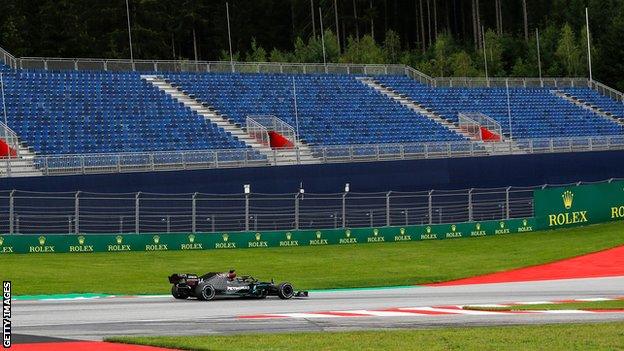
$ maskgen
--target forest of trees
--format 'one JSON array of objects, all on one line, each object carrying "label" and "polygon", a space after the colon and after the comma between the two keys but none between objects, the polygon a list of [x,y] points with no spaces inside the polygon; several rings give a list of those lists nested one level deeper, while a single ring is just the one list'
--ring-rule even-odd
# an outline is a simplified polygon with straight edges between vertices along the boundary
[{"label": "forest of trees", "polygon": [[[585,7],[589,8],[593,69],[594,78],[624,91],[624,0],[229,0],[229,7],[233,53],[236,61],[258,61],[323,62],[321,39],[321,19],[328,62],[379,63],[405,63],[433,76],[481,76],[485,75],[484,54],[487,59],[489,76],[539,76],[536,33],[539,31],[542,76],[588,76],[587,37],[585,23]],[[125,0],[2,0],[0,4],[0,45],[17,56],[89,57],[130,58]],[[230,60],[225,0],[128,0],[129,5],[134,58],[141,59]]]}]

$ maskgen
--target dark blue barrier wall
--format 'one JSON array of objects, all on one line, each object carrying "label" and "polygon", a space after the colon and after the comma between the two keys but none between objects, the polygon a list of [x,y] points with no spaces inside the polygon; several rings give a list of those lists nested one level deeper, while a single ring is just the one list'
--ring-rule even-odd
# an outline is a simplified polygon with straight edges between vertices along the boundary
[{"label": "dark blue barrier wall", "polygon": [[1,179],[0,190],[17,189],[21,190],[55,192],[59,191],[120,192],[189,193],[195,192],[212,193],[241,193],[243,184],[252,184],[252,191],[256,193],[291,193],[297,191],[301,183],[309,193],[342,193],[345,183],[350,183],[352,192],[397,191],[412,191],[434,189],[449,189],[539,185],[544,183],[557,184],[581,181],[597,181],[611,178],[624,177],[624,151],[568,153],[421,160],[269,167],[209,170],[66,176],[17,178]]}]

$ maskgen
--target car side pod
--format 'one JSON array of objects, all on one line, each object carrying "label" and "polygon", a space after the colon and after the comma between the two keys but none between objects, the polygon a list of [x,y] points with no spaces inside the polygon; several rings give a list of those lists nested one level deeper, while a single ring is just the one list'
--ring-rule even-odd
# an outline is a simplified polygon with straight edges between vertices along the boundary
[{"label": "car side pod", "polygon": [[308,291],[297,291],[294,296],[295,297],[301,298],[302,297],[307,297],[309,296]]}]

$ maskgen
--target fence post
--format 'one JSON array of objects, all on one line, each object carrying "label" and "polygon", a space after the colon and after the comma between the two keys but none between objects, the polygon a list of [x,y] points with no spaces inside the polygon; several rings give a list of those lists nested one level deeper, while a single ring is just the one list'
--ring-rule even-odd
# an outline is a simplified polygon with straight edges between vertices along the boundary
[{"label": "fence post", "polygon": [[79,200],[79,195],[81,191],[77,191],[75,195],[75,207],[74,222],[75,220],[74,230],[75,234],[79,234],[80,232],[79,226],[80,220]]},{"label": "fence post", "polygon": [[14,196],[15,190],[10,191],[9,200],[9,234],[14,234]]},{"label": "fence post", "polygon": [[346,228],[346,200],[347,192],[344,192],[342,198],[342,228]]},{"label": "fence post", "polygon": [[430,190],[428,194],[428,219],[430,226],[432,223],[432,210],[433,212],[432,205],[432,195],[434,190]]},{"label": "fence post", "polygon": [[135,196],[135,233],[138,234],[139,234],[140,229],[139,216],[139,200],[141,192],[137,192]]},{"label": "fence post", "polygon": [[390,201],[391,191],[388,191],[386,195],[386,226],[391,226],[390,209]]},{"label": "fence post", "polygon": [[192,196],[192,218],[192,233],[196,233],[196,200],[197,192],[195,192]]},{"label": "fence post", "polygon": [[470,188],[468,192],[468,221],[471,222],[473,221],[473,205],[472,196],[473,188]]},{"label": "fence post", "polygon": [[294,225],[294,229],[299,229],[299,194],[298,192],[295,196],[295,212]]},{"label": "fence post", "polygon": [[245,195],[245,231],[249,231],[249,193],[246,192]]},{"label": "fence post", "polygon": [[506,219],[510,219],[510,191],[511,187],[507,187],[506,190]]}]

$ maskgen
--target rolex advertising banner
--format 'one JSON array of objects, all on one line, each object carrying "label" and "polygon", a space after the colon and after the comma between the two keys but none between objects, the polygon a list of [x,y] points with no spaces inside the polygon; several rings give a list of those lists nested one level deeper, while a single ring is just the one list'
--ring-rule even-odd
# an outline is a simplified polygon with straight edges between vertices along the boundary
[{"label": "rolex advertising banner", "polygon": [[475,237],[527,232],[535,230],[534,220],[530,218],[508,220],[450,224],[392,227],[288,231],[217,233],[175,233],[129,234],[109,235],[101,234],[55,235],[0,235],[0,254],[15,253],[82,253],[105,252],[154,251],[229,249],[283,247],[337,245],[355,245],[369,243],[397,242]]},{"label": "rolex advertising banner", "polygon": [[537,227],[552,229],[590,224],[624,219],[624,181],[614,181],[610,183],[606,183],[561,187],[543,189],[534,191],[534,211]]}]

